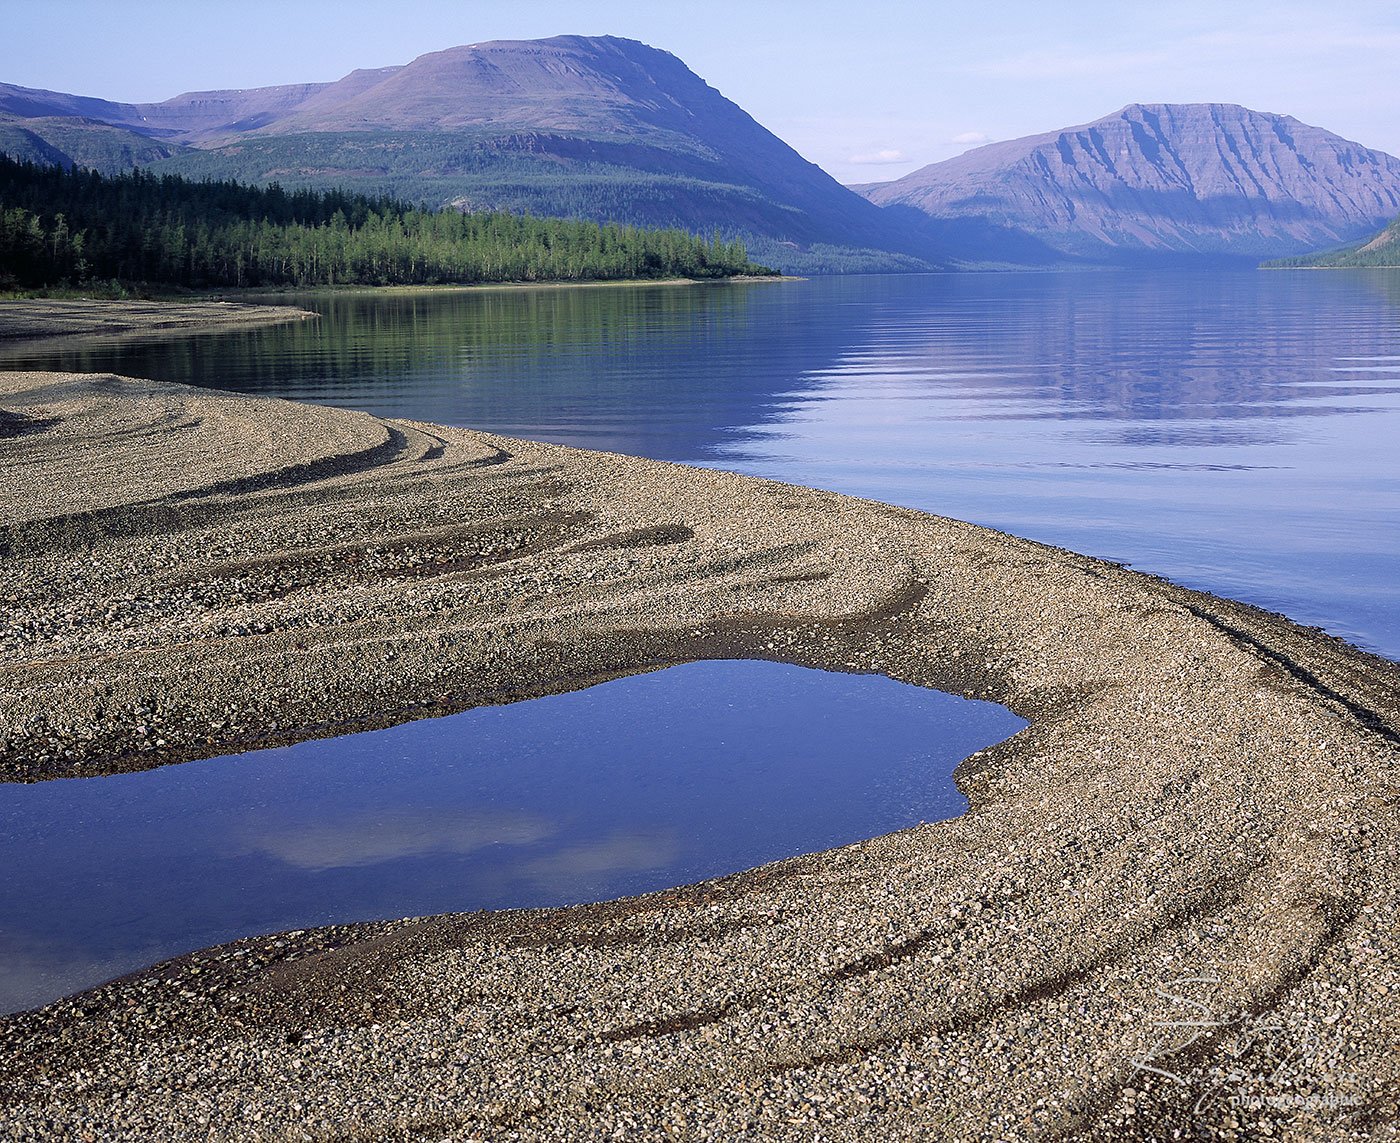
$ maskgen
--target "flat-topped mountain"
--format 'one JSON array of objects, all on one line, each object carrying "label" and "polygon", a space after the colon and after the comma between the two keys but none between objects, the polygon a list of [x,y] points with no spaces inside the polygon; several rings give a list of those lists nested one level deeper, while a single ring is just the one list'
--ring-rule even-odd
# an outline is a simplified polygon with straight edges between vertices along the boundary
[{"label": "flat-topped mountain", "polygon": [[[646,134],[671,129],[686,137],[718,115],[731,129],[757,128],[757,124],[668,53],[620,38],[565,36],[541,41],[500,41],[456,47],[424,55],[405,65],[355,70],[338,81],[249,89],[188,92],[159,103],[127,104],[0,84],[0,112],[27,117],[79,116],[184,144],[203,145],[246,136],[355,131],[442,131],[479,129]],[[707,113],[697,125],[697,101]]]},{"label": "flat-topped mountain", "polygon": [[545,40],[489,42],[430,53],[402,66],[356,71],[335,82],[185,94],[156,104],[124,104],[0,84],[0,110],[21,125],[80,117],[158,141],[176,152],[152,166],[157,170],[302,186],[333,185],[479,209],[497,208],[743,234],[759,260],[799,269],[928,268],[936,245],[863,199],[806,160],[667,52],[620,38],[565,36]]},{"label": "flat-topped mountain", "polygon": [[757,261],[801,272],[935,268],[955,264],[1113,263],[1200,256],[1258,258],[1287,256],[1363,240],[1400,213],[1400,160],[1287,117],[1224,104],[1135,104],[1093,123],[980,148],[888,183],[846,188],[801,156],[670,54],[626,38],[563,36],[545,40],[484,42],[427,54],[403,65],[354,71],[334,82],[183,94],[159,103],[132,104],[0,84],[0,150],[23,159],[89,166],[109,173],[140,165],[159,172],[388,194],[429,204],[664,226],[743,237]]},{"label": "flat-topped mountain", "polygon": [[1400,160],[1294,119],[1226,104],[1135,104],[1089,124],[985,146],[890,182],[854,188],[882,206],[915,210],[934,219],[962,221],[1042,242],[1060,253],[1098,259],[1127,253],[1249,255],[1255,257],[1293,253],[1353,240],[1373,232],[1400,211]]},{"label": "flat-topped mountain", "polygon": [[424,55],[403,66],[355,71],[336,83],[311,87],[293,105],[267,114],[268,123],[253,130],[258,134],[383,130],[401,131],[479,129],[543,132],[629,134],[643,137],[669,130],[684,138],[722,134],[727,145],[745,139],[771,147],[774,137],[670,54],[627,39],[566,36],[542,41],[500,41],[456,47]]},{"label": "flat-topped mountain", "polygon": [[26,118],[60,118],[79,117],[176,143],[194,143],[210,136],[235,135],[285,113],[330,84],[304,84],[256,89],[184,93],[162,103],[124,104],[100,99],[0,84],[0,113]]}]

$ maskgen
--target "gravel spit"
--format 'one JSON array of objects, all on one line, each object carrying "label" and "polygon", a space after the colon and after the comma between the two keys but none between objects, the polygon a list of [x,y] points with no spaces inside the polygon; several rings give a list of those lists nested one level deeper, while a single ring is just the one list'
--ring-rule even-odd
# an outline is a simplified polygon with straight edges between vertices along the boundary
[{"label": "gravel spit", "polygon": [[169,962],[34,1012],[0,1018],[0,1124],[12,1139],[1350,1140],[1396,1137],[1400,1065],[1397,885],[1400,881],[1400,673],[1394,665],[1282,618],[1082,556],[927,514],[764,480],[347,412],[108,376],[0,373],[0,776],[29,782],[131,770],[442,714],[695,659],[745,657],[889,676],[1007,705],[1032,725],[959,768],[971,809],[962,817],[668,892],[577,908],[405,919],[247,939]]}]

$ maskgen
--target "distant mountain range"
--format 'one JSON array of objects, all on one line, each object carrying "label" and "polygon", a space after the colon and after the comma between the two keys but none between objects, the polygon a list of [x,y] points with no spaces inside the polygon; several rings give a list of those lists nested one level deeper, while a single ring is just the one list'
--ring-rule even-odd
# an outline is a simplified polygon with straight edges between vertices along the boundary
[{"label": "distant mountain range", "polygon": [[1029,243],[1043,244],[1045,257],[1108,261],[1146,256],[1204,255],[1258,258],[1310,250],[1359,238],[1400,213],[1400,160],[1291,118],[1224,104],[1135,104],[1086,125],[981,147],[891,182],[854,187],[876,204],[936,219],[946,233],[965,223],[988,235],[984,258],[1002,241],[1022,259]]},{"label": "distant mountain range", "polygon": [[[403,66],[356,71],[333,83],[185,94],[161,103],[133,105],[0,85],[0,112],[15,117],[0,127],[35,138],[19,156],[103,157],[109,169],[134,135],[170,152],[137,161],[172,173],[390,193],[415,201],[670,226],[745,235],[755,259],[797,270],[928,269],[936,265],[934,242],[910,230],[807,161],[669,54],[625,38],[564,36],[546,40],[493,42],[430,53]],[[81,120],[84,129],[61,139],[53,125]]]},{"label": "distant mountain range", "polygon": [[158,104],[129,104],[0,84],[0,150],[17,157],[118,171],[137,165],[159,172],[392,194],[412,201],[666,226],[744,236],[756,260],[800,272],[1144,263],[1203,258],[1260,260],[1361,240],[1400,213],[1400,160],[1295,120],[1222,104],[1134,105],[1090,124],[983,147],[888,183],[845,188],[782,142],[667,52],[619,38],[563,36],[545,40],[492,42],[431,53],[402,66],[356,71],[335,82],[183,94]]}]

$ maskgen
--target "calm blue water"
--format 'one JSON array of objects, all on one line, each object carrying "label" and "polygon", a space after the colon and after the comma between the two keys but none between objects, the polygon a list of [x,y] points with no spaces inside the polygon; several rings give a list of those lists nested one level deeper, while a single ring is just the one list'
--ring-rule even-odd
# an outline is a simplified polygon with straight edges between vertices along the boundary
[{"label": "calm blue water", "polygon": [[1122,562],[1283,612],[1396,658],[1400,647],[1400,272],[1107,273],[856,277],[746,286],[605,288],[295,299],[324,313],[318,324],[173,340],[139,340],[101,350],[0,351],[0,365],[102,369],[304,399],[590,447],[723,467],[879,498],[971,520]]},{"label": "calm blue water", "polygon": [[0,1012],[28,1007],[178,953],[250,934],[370,918],[597,900],[677,885],[955,815],[966,807],[950,776],[960,759],[1026,725],[1004,709],[873,676],[838,675],[767,662],[702,662],[610,682],[585,690],[347,737],[105,778],[0,786]]}]

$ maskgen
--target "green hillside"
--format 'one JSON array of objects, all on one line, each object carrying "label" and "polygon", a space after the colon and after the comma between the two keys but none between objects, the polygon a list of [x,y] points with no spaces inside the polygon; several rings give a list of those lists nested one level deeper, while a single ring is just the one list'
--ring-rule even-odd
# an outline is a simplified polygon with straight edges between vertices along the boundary
[{"label": "green hillside", "polygon": [[130,130],[82,118],[45,117],[24,119],[0,114],[0,152],[18,160],[27,160],[40,164],[75,165],[107,174],[115,174],[159,162],[184,150],[181,146],[156,140]]},{"label": "green hillside", "polygon": [[673,148],[604,138],[546,135],[500,137],[479,132],[342,132],[281,136],[250,136],[218,149],[187,149],[149,169],[194,178],[228,178],[259,185],[274,181],[287,188],[323,188],[332,185],[371,195],[386,195],[426,205],[558,217],[740,235],[759,261],[813,273],[928,269],[927,261],[876,246],[889,238],[873,225],[853,226],[811,202],[802,209],[774,198],[770,189],[737,179],[719,163],[678,142]]}]

